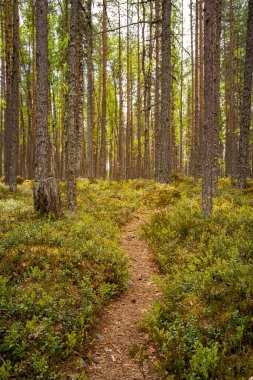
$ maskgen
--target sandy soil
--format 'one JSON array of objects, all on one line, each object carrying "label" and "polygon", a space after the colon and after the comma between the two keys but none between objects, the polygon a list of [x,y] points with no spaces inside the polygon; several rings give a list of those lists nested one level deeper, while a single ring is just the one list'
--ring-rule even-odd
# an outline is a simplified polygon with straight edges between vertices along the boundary
[{"label": "sandy soil", "polygon": [[[155,297],[158,297],[158,291],[156,285],[153,280],[154,276],[160,272],[157,264],[145,241],[139,238],[138,233],[141,226],[149,216],[150,212],[135,213],[134,219],[123,228],[121,239],[121,249],[125,251],[129,257],[130,267],[129,286],[127,291],[123,295],[108,306],[97,329],[96,337],[97,343],[94,349],[92,357],[92,363],[89,371],[89,375],[92,380],[156,380],[161,379],[154,366],[155,356],[155,351],[148,339],[145,333],[140,332],[138,328],[138,324],[144,313],[149,310]],[[147,347],[148,358],[145,360],[143,365],[138,364],[142,350],[134,350],[136,347]],[[129,353],[137,351],[137,355],[134,357]]]}]

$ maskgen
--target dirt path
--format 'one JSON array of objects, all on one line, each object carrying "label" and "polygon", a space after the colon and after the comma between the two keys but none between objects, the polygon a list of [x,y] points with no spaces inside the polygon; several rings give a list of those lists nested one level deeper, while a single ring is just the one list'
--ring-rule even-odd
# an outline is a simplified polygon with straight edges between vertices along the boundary
[{"label": "dirt path", "polygon": [[[99,326],[97,330],[97,343],[92,358],[92,363],[89,375],[92,380],[157,380],[161,378],[154,367],[153,362],[155,358],[155,352],[145,334],[138,331],[138,323],[145,311],[150,310],[154,298],[158,295],[158,291],[152,277],[158,273],[158,267],[152,255],[149,250],[146,242],[138,237],[138,232],[141,226],[148,217],[148,212],[137,213],[133,221],[126,225],[122,232],[121,241],[121,249],[125,251],[129,257],[130,266],[129,287],[127,291],[107,308]],[[135,351],[134,347],[148,347],[148,359],[144,361],[144,366],[138,365],[138,357],[140,357],[141,350],[134,359],[129,352]]]}]

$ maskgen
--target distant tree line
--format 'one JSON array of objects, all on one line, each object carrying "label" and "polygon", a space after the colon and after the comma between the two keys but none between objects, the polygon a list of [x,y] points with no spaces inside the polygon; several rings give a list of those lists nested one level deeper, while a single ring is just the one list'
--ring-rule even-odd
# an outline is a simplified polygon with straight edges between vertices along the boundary
[{"label": "distant tree line", "polygon": [[[17,189],[17,176],[35,180],[34,197],[36,210],[60,213],[59,180],[67,180],[68,208],[74,211],[76,207],[76,177],[82,177],[118,180],[137,178],[153,179],[168,184],[172,175],[188,175],[197,180],[202,177],[202,209],[207,216],[212,210],[212,199],[217,193],[218,177],[227,176],[241,188],[245,188],[247,176],[253,177],[252,116],[253,24],[253,0],[189,0],[190,25],[187,30],[184,0],[159,0],[135,1],[105,0],[93,2],[89,0],[0,0],[1,61],[0,70],[0,176],[4,175],[11,192]],[[189,34],[190,44],[184,44]]]}]

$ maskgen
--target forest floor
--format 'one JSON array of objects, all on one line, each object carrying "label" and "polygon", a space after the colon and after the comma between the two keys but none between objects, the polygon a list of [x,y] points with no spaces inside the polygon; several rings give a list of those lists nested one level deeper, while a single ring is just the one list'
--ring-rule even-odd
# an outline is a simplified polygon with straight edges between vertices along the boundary
[{"label": "forest floor", "polygon": [[145,313],[151,310],[152,304],[159,292],[154,281],[154,276],[159,273],[159,267],[146,242],[139,235],[141,226],[146,223],[151,211],[144,211],[135,213],[133,220],[124,227],[120,241],[120,247],[122,251],[126,253],[129,259],[129,287],[125,293],[108,306],[97,329],[96,337],[97,341],[92,357],[92,363],[89,375],[91,379],[102,380],[135,380],[148,379],[153,380],[160,379],[160,376],[155,368],[154,364],[156,355],[153,347],[146,334],[140,330],[139,322]]},{"label": "forest floor", "polygon": [[66,209],[66,183],[61,183],[63,214],[59,219],[51,215],[43,217],[33,211],[33,181],[25,181],[19,185],[16,193],[10,193],[4,181],[0,181],[0,379],[123,380],[155,380],[163,378],[246,380],[253,374],[252,325],[252,295],[253,283],[252,272],[253,182],[248,182],[248,188],[241,191],[232,186],[229,179],[220,179],[212,217],[204,218],[201,212],[201,184],[187,178],[178,178],[168,186],[150,181],[137,180],[120,182],[77,180],[78,209],[74,214]]}]

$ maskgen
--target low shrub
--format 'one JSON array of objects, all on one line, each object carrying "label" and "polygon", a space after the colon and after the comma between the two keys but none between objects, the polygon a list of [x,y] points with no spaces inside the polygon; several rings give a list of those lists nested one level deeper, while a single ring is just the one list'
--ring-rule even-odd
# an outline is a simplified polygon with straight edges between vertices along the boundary
[{"label": "low shrub", "polygon": [[[229,201],[226,193],[224,198],[216,198],[213,216],[205,219],[200,212],[199,200],[185,199],[172,206],[170,212],[164,212],[154,215],[150,224],[145,226],[144,232],[151,246],[156,253],[165,275],[161,281],[162,297],[155,305],[152,312],[144,323],[146,330],[154,340],[160,354],[162,371],[169,374],[171,379],[247,379],[252,375],[253,367],[252,291],[253,287],[252,267],[253,239],[253,212],[246,199],[242,198],[241,205],[234,205],[232,196]],[[237,196],[242,193],[237,190]]]},{"label": "low shrub", "polygon": [[154,208],[163,208],[168,206],[174,203],[181,197],[181,193],[180,192],[177,188],[163,184],[154,184],[152,187],[148,188],[143,192],[142,199],[143,204],[149,207]]},{"label": "low shrub", "polygon": [[[70,213],[64,208],[62,217],[57,219],[52,215],[42,217],[33,212],[32,181],[26,181],[18,187],[17,192],[10,194],[6,185],[0,183],[0,351],[0,379],[39,379],[66,378],[73,370],[77,373],[84,371],[80,366],[80,358],[88,357],[93,338],[93,328],[106,302],[120,293],[125,289],[128,269],[127,259],[118,247],[119,226],[125,223],[130,217],[131,212],[138,209],[143,188],[137,190],[134,182],[119,182],[79,180],[77,185],[78,189],[78,208],[76,213]],[[150,182],[143,182],[144,188],[150,187]],[[63,206],[67,200],[63,193]],[[65,184],[61,183],[61,189],[64,190]]]}]

